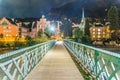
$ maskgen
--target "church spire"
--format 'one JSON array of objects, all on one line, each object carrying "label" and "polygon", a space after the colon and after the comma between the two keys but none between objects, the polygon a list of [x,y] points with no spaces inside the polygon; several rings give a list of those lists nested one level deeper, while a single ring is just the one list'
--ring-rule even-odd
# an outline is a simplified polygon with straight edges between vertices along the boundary
[{"label": "church spire", "polygon": [[85,17],[84,16],[84,8],[82,8],[82,18],[81,22],[84,22]]},{"label": "church spire", "polygon": [[85,27],[85,21],[84,12],[84,8],[82,8],[82,17],[80,25],[79,23],[79,28],[82,29]]}]

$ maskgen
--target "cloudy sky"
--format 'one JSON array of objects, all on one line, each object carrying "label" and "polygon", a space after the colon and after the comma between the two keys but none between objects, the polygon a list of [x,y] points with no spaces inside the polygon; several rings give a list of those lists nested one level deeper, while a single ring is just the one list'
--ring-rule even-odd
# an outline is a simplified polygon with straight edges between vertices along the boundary
[{"label": "cloudy sky", "polygon": [[2,16],[9,17],[39,17],[41,13],[42,14],[43,14],[51,9],[51,8],[58,7],[65,4],[69,2],[75,1],[77,0],[0,0],[0,17],[4,17]]}]

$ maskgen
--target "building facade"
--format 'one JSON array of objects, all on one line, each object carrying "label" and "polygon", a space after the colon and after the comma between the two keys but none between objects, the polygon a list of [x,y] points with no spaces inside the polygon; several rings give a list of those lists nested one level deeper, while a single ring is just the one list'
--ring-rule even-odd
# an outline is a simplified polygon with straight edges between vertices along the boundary
[{"label": "building facade", "polygon": [[107,25],[102,26],[102,25],[97,26],[97,28],[94,24],[94,26],[90,28],[90,35],[92,40],[96,40],[109,39],[110,37],[110,33],[109,26]]},{"label": "building facade", "polygon": [[39,21],[37,21],[37,33],[40,29],[44,32],[46,28],[48,25],[48,21],[46,21],[46,19],[44,15],[43,14]]},{"label": "building facade", "polygon": [[1,19],[0,22],[0,34],[2,35],[1,39],[2,38],[0,41],[14,41],[18,38],[25,38],[25,36],[29,35],[30,31],[29,33],[29,28],[24,27],[22,24],[22,22],[16,23],[12,20],[8,18],[5,18],[5,17]]},{"label": "building facade", "polygon": [[43,15],[40,19],[39,21],[35,22],[32,23],[31,33],[30,31],[31,38],[32,37],[36,37],[39,30],[42,30],[43,34],[45,31],[46,27],[50,25],[50,22],[46,20],[45,16]]},{"label": "building facade", "polygon": [[5,40],[13,41],[15,38],[16,37],[19,35],[19,29],[17,25],[13,22],[11,22],[13,21],[9,19],[4,17],[4,19],[3,17],[0,21],[0,34],[4,35],[2,36],[4,41]]},{"label": "building facade", "polygon": [[28,26],[21,22],[17,23],[16,23],[19,29],[19,38],[25,38],[26,36],[30,36],[30,28]]}]

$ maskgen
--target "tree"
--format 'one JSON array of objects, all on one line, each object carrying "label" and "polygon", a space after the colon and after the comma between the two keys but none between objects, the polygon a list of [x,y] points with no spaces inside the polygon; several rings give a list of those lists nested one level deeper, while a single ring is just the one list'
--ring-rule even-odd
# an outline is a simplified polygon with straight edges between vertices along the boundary
[{"label": "tree", "polygon": [[0,38],[3,38],[3,34],[0,34]]},{"label": "tree", "polygon": [[26,43],[26,45],[29,46],[33,45],[34,43],[33,39],[29,36],[27,36],[25,37]]},{"label": "tree", "polygon": [[49,38],[53,35],[52,34],[49,29],[49,27],[46,27],[45,31],[45,35]]},{"label": "tree", "polygon": [[37,36],[40,38],[41,36],[42,38],[43,33],[44,32],[40,29],[38,32]]},{"label": "tree", "polygon": [[109,9],[108,14],[108,21],[110,22],[111,26],[110,25],[110,30],[118,30],[119,28],[119,14],[118,10],[116,6],[113,6]]},{"label": "tree", "polygon": [[113,40],[117,42],[115,43],[120,43],[120,30],[116,30],[115,32],[111,33],[111,40]]},{"label": "tree", "polygon": [[89,31],[90,28],[89,21],[90,20],[86,19],[85,30],[84,28],[85,34],[85,36],[90,36],[90,29]]},{"label": "tree", "polygon": [[33,39],[29,36],[27,36],[26,35],[25,40],[30,41]]},{"label": "tree", "polygon": [[73,39],[74,37],[75,41],[80,42],[79,40],[84,36],[84,34],[82,30],[78,28],[75,28],[73,31]]},{"label": "tree", "polygon": [[81,39],[81,42],[85,44],[90,45],[91,43],[92,42],[90,37],[86,35],[87,36],[83,36]]}]

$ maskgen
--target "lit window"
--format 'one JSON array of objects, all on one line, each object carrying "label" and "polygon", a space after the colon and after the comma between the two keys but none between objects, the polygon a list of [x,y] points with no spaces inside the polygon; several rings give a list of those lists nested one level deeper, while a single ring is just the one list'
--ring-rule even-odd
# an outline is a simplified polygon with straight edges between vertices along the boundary
[{"label": "lit window", "polygon": [[101,31],[99,28],[98,31]]},{"label": "lit window", "polygon": [[98,38],[101,38],[101,36],[98,36]]},{"label": "lit window", "polygon": [[8,36],[8,34],[5,35]]},{"label": "lit window", "polygon": [[97,33],[100,34],[100,32]]},{"label": "lit window", "polygon": [[102,36],[105,38],[105,35]]},{"label": "lit window", "polygon": [[95,36],[92,37],[95,38]]},{"label": "lit window", "polygon": [[95,34],[95,32],[92,33]]}]

